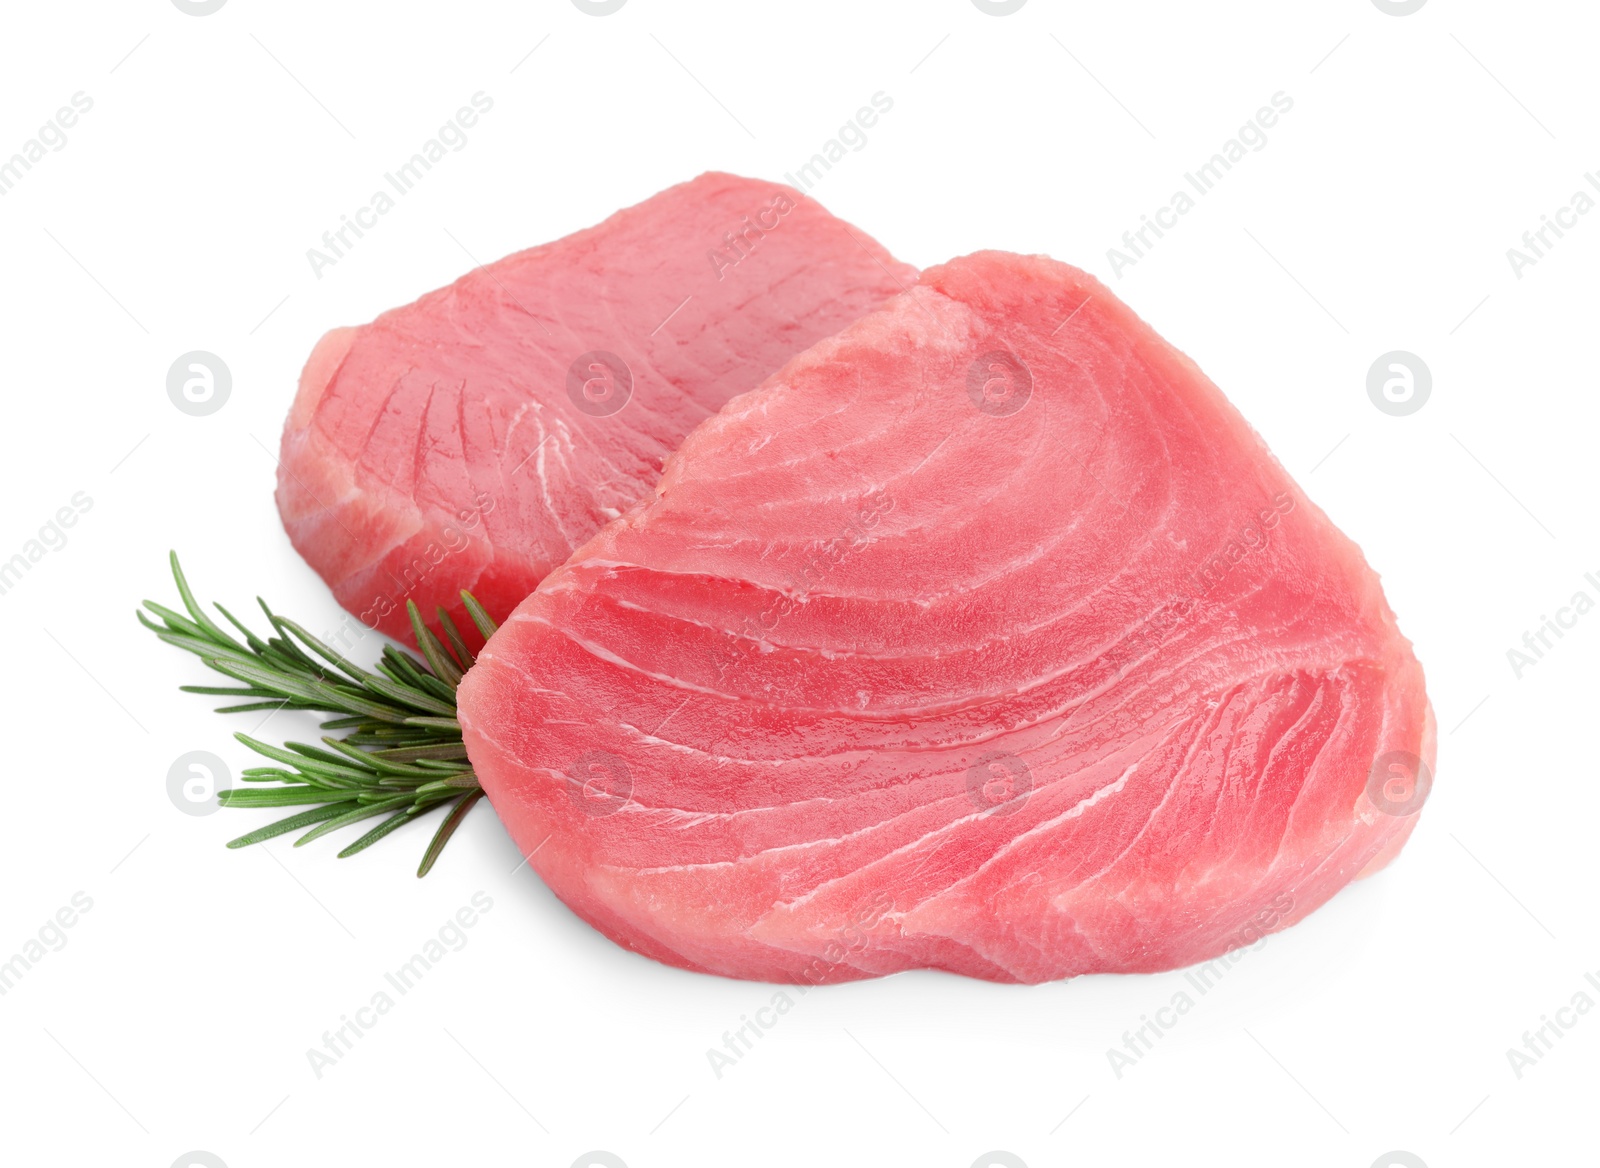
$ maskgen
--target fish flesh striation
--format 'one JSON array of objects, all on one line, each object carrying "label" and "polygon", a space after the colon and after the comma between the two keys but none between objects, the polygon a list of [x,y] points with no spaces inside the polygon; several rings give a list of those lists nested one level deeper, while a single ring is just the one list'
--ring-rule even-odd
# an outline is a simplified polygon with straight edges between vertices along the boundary
[{"label": "fish flesh striation", "polygon": [[1431,779],[1436,733],[1420,667],[1359,549],[1309,500],[1214,384],[1090,275],[1048,259],[984,251],[923,272],[920,283],[811,347],[692,431],[644,501],[596,533],[515,609],[458,689],[460,719],[474,770],[510,834],[548,885],[579,915],[627,948],[676,966],[746,979],[821,984],[924,968],[1029,984],[1091,972],[1159,971],[1211,958],[1300,920],[1353,879],[1388,863],[1408,837]]},{"label": "fish flesh striation", "polygon": [[893,259],[879,244],[787,186],[712,172],[665,191],[586,230],[502,259],[360,327],[334,329],[320,340],[306,363],[282,439],[276,501],[291,541],[345,607],[369,626],[409,640],[405,601],[414,600],[429,619],[442,604],[470,634],[457,594],[465,587],[496,617],[505,615],[578,545],[649,492],[665,459],[694,427],[816,341],[840,329],[915,281],[916,270]]}]

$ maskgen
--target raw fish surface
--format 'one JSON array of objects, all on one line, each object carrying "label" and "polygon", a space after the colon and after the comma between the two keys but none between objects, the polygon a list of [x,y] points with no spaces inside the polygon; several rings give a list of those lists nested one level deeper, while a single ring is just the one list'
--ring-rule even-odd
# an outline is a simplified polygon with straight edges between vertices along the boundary
[{"label": "raw fish surface", "polygon": [[1089,275],[1049,259],[983,252],[925,271],[919,285],[803,355],[693,431],[645,504],[605,528],[541,584],[491,640],[458,692],[469,756],[502,821],[547,884],[580,915],[627,948],[691,970],[781,982],[833,982],[925,967],[1003,981],[1038,982],[1092,972],[1165,970],[1208,959],[1303,918],[1352,879],[1390,860],[1413,828],[1435,747],[1422,671],[1359,550],[1309,501],[1214,384]]},{"label": "raw fish surface", "polygon": [[467,631],[457,593],[469,588],[496,618],[506,614],[579,545],[649,491],[668,456],[695,426],[820,338],[830,335],[915,281],[916,270],[895,261],[880,245],[784,185],[712,173],[663,192],[589,229],[500,260],[361,327],[334,329],[321,340],[307,362],[283,437],[276,501],[292,542],[350,612],[370,626],[409,640],[405,601],[414,599],[429,620],[442,603]]}]

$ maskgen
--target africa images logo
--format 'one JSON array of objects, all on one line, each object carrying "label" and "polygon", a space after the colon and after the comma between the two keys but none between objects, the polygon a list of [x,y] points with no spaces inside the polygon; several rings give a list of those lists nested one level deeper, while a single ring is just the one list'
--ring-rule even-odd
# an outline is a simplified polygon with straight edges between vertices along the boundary
[{"label": "africa images logo", "polygon": [[631,370],[626,362],[616,354],[605,350],[593,350],[580,355],[569,367],[566,384],[568,398],[581,413],[596,417],[610,416],[621,410],[631,398],[634,386]]}]

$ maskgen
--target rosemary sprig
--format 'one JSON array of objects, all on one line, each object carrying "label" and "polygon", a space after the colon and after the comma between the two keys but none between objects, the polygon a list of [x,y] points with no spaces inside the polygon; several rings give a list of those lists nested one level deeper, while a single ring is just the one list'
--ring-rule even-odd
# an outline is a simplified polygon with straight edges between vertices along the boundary
[{"label": "rosemary sprig", "polygon": [[[181,686],[183,691],[234,699],[217,710],[223,713],[270,709],[311,710],[336,716],[322,723],[323,730],[348,731],[343,737],[323,736],[319,745],[290,742],[279,748],[238,732],[234,737],[276,765],[246,768],[240,779],[261,787],[226,790],[218,796],[223,806],[253,808],[310,807],[232,840],[228,847],[242,847],[306,828],[295,847],[339,829],[382,815],[382,821],[337,854],[342,858],[364,850],[401,826],[433,810],[448,806],[448,812],[423,856],[417,875],[425,876],[469,810],[484,794],[471,768],[456,718],[455,689],[475,659],[443,606],[436,610],[443,640],[425,625],[414,601],[406,606],[423,659],[387,644],[373,670],[361,668],[257,598],[275,635],[260,638],[220,604],[214,606],[237,636],[218,624],[195,599],[174,551],[170,564],[185,613],[148,601],[137,616],[163,641],[197,655],[208,667],[240,684],[229,686]],[[462,592],[463,603],[484,638],[495,632],[495,623],[469,593]]]}]

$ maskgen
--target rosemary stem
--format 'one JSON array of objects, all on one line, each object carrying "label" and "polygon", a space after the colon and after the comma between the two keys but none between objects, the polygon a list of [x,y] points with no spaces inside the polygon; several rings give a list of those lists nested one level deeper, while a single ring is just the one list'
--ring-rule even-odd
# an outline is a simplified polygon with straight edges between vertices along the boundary
[{"label": "rosemary stem", "polygon": [[[406,606],[422,657],[388,644],[372,670],[358,666],[259,600],[273,633],[260,637],[220,604],[214,607],[238,635],[227,633],[195,599],[174,551],[169,560],[184,612],[148,600],[137,616],[162,641],[196,655],[207,667],[240,685],[181,687],[184,691],[246,701],[217,708],[222,713],[273,707],[313,711],[333,716],[322,729],[348,732],[342,737],[324,736],[317,745],[289,742],[277,747],[237,732],[235,738],[276,765],[246,769],[240,776],[252,785],[220,794],[222,806],[244,808],[309,807],[229,841],[229,848],[243,847],[308,827],[296,847],[376,815],[388,817],[338,853],[341,858],[360,852],[423,814],[448,808],[424,855],[416,875],[426,875],[466,815],[484,794],[468,759],[455,706],[455,689],[475,659],[443,607],[436,613],[442,635],[433,633],[412,601]],[[494,633],[496,625],[472,595],[462,592],[464,606],[485,639]]]}]

